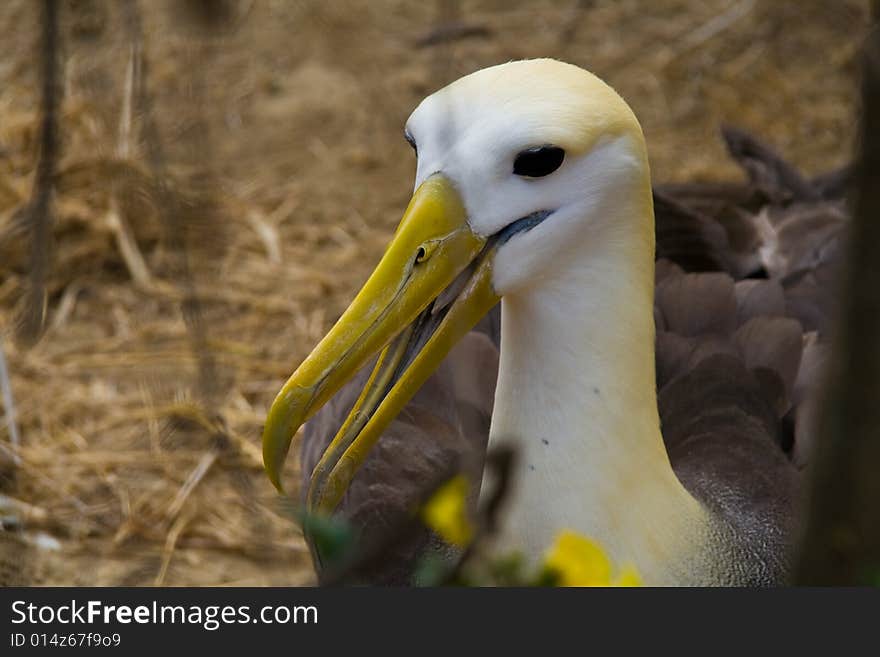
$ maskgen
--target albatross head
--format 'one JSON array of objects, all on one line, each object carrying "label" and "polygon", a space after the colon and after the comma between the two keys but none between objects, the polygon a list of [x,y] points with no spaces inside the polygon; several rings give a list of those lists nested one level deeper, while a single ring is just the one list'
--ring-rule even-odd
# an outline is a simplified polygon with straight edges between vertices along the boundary
[{"label": "albatross head", "polygon": [[[513,62],[478,71],[427,97],[407,120],[406,135],[418,152],[415,193],[386,253],[349,308],[283,387],[269,412],[263,436],[264,463],[272,482],[281,489],[280,472],[293,435],[331,396],[378,352],[382,354],[358,402],[312,474],[309,507],[329,512],[336,506],[361,463],[384,429],[457,342],[502,296],[513,295],[560,274],[587,254],[637,242],[653,249],[653,229],[647,156],[639,124],[626,103],[607,84],[578,67],[547,59]],[[643,210],[625,215],[636,219],[621,221],[620,203]]]},{"label": "albatross head", "polygon": [[[442,176],[460,195],[470,229],[482,237],[498,236],[506,242],[498,248],[493,265],[493,284],[500,297],[554,273],[555,269],[567,266],[567,255],[581,251],[584,240],[596,241],[598,231],[633,230],[632,226],[601,226],[607,216],[601,212],[603,206],[636,189],[647,180],[648,170],[643,138],[637,119],[622,98],[599,78],[576,66],[548,59],[513,62],[481,70],[457,81],[423,100],[407,121],[406,134],[418,151],[416,189],[433,176]],[[653,239],[653,225],[643,225],[646,237]]]}]

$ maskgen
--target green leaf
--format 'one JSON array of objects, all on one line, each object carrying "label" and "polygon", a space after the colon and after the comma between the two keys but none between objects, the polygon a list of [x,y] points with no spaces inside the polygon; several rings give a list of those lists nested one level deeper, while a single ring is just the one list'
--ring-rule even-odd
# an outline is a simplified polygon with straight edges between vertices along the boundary
[{"label": "green leaf", "polygon": [[301,510],[297,515],[305,536],[312,544],[319,555],[325,567],[337,565],[353,553],[356,546],[356,534],[347,522],[339,517],[310,514]]}]

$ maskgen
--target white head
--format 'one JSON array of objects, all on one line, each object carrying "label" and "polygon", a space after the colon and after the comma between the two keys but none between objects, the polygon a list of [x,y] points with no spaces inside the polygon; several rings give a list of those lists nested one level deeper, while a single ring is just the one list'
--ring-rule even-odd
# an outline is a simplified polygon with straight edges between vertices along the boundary
[{"label": "white head", "polygon": [[[641,128],[629,107],[612,88],[588,71],[550,58],[512,62],[481,70],[456,81],[423,100],[407,121],[406,134],[418,152],[415,188],[437,172],[452,181],[462,199],[472,231],[483,236],[492,236],[519,219],[541,211],[553,213],[542,224],[518,233],[498,250],[493,273],[494,290],[502,297],[570,266],[573,253],[582,258],[591,244],[604,251],[618,241],[632,242],[633,232],[650,249],[654,248],[652,219],[648,163]],[[638,218],[639,225],[619,220],[621,216]],[[639,207],[622,207],[621,198]]]}]

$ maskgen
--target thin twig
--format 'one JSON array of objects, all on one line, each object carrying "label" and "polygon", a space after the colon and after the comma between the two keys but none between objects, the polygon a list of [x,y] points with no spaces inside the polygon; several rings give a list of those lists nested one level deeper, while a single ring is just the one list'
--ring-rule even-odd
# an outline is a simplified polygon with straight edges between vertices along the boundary
[{"label": "thin twig", "polygon": [[176,517],[189,497],[207,473],[218,458],[217,450],[213,450],[206,452],[191,472],[166,511],[166,520],[169,521]]},{"label": "thin twig", "polygon": [[154,582],[154,586],[162,586],[164,582],[178,539],[183,530],[192,518],[188,514],[178,518],[168,533],[166,537],[161,565]]},{"label": "thin twig", "polygon": [[125,88],[119,123],[116,153],[119,160],[124,160],[130,157],[132,149],[131,142],[133,108],[135,100],[135,90],[139,84],[141,72],[142,45],[139,39],[134,39],[130,45],[128,62],[126,74]]},{"label": "thin twig", "polygon": [[67,286],[62,295],[49,327],[49,331],[54,331],[64,326],[75,308],[78,296],[83,287],[79,283],[74,282]]},{"label": "thin twig", "polygon": [[152,285],[152,277],[135,239],[132,231],[120,208],[117,198],[113,196],[110,200],[110,206],[105,218],[105,223],[114,235],[117,246],[132,280],[140,287],[146,289]]},{"label": "thin twig", "polygon": [[722,13],[715,16],[681,38],[674,49],[661,54],[657,61],[657,65],[662,68],[668,65],[673,61],[704,44],[732,26],[751,12],[755,5],[755,0],[739,0]]},{"label": "thin twig", "polygon": [[418,38],[415,42],[416,48],[423,48],[445,43],[449,43],[470,38],[487,38],[491,36],[491,31],[486,25],[466,23],[457,21],[440,23],[435,26],[429,31]]},{"label": "thin twig", "polygon": [[45,324],[47,295],[46,284],[49,269],[51,228],[51,200],[56,170],[59,144],[57,115],[58,107],[58,0],[43,0],[42,23],[43,31],[40,53],[42,81],[40,148],[32,198],[28,210],[28,224],[30,231],[30,269],[29,284],[23,313],[17,332],[18,339],[27,344],[36,342],[42,334]]},{"label": "thin twig", "polygon": [[21,525],[27,525],[31,527],[48,523],[50,519],[49,513],[45,509],[6,495],[0,494],[0,513],[15,515]]},{"label": "thin twig", "polygon": [[10,440],[12,458],[15,465],[20,467],[21,463],[20,451],[21,443],[17,425],[14,398],[2,339],[0,339],[0,387],[4,404],[6,424]]},{"label": "thin twig", "polygon": [[248,221],[251,225],[265,246],[269,262],[274,265],[281,264],[281,257],[280,240],[277,228],[261,215],[255,211],[248,213]]},{"label": "thin twig", "polygon": [[[136,284],[143,288],[149,287],[152,282],[152,277],[125,215],[120,206],[119,198],[119,183],[114,181],[109,210],[105,218],[106,223],[114,235],[117,246],[129,272]],[[129,58],[126,73],[125,91],[120,116],[116,154],[120,161],[126,161],[131,155],[132,118],[135,92],[140,79],[142,50],[140,39],[134,38],[129,50]]]}]

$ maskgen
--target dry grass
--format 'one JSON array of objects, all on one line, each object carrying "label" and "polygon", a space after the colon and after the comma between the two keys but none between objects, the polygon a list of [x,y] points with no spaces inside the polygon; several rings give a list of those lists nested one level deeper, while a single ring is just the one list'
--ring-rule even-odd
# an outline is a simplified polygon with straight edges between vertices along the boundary
[{"label": "dry grass", "polygon": [[[265,411],[283,379],[326,331],[376,261],[408,198],[414,161],[400,133],[405,118],[422,96],[458,76],[486,65],[520,57],[557,56],[592,69],[615,86],[641,116],[656,179],[664,181],[737,176],[724,155],[716,133],[720,122],[734,122],[767,137],[807,171],[821,171],[846,161],[854,133],[856,56],[867,22],[867,1],[742,0],[614,0],[511,3],[499,0],[427,3],[228,0],[228,17],[210,29],[199,27],[173,3],[142,2],[148,107],[138,98],[136,61],[119,3],[103,0],[67,0],[61,11],[64,63],[62,133],[45,335],[29,349],[12,339],[28,281],[28,240],[20,224],[33,184],[38,134],[37,3],[21,0],[0,3],[0,333],[9,373],[20,446],[13,444],[11,406],[6,400],[0,434],[1,516],[15,516],[27,531],[18,537],[0,535],[16,556],[0,564],[0,580],[63,584],[297,584],[311,581],[307,551],[260,469],[259,435]],[[171,181],[171,210],[161,185]],[[160,140],[148,141],[151,117]],[[196,296],[199,314],[184,313]]]}]

